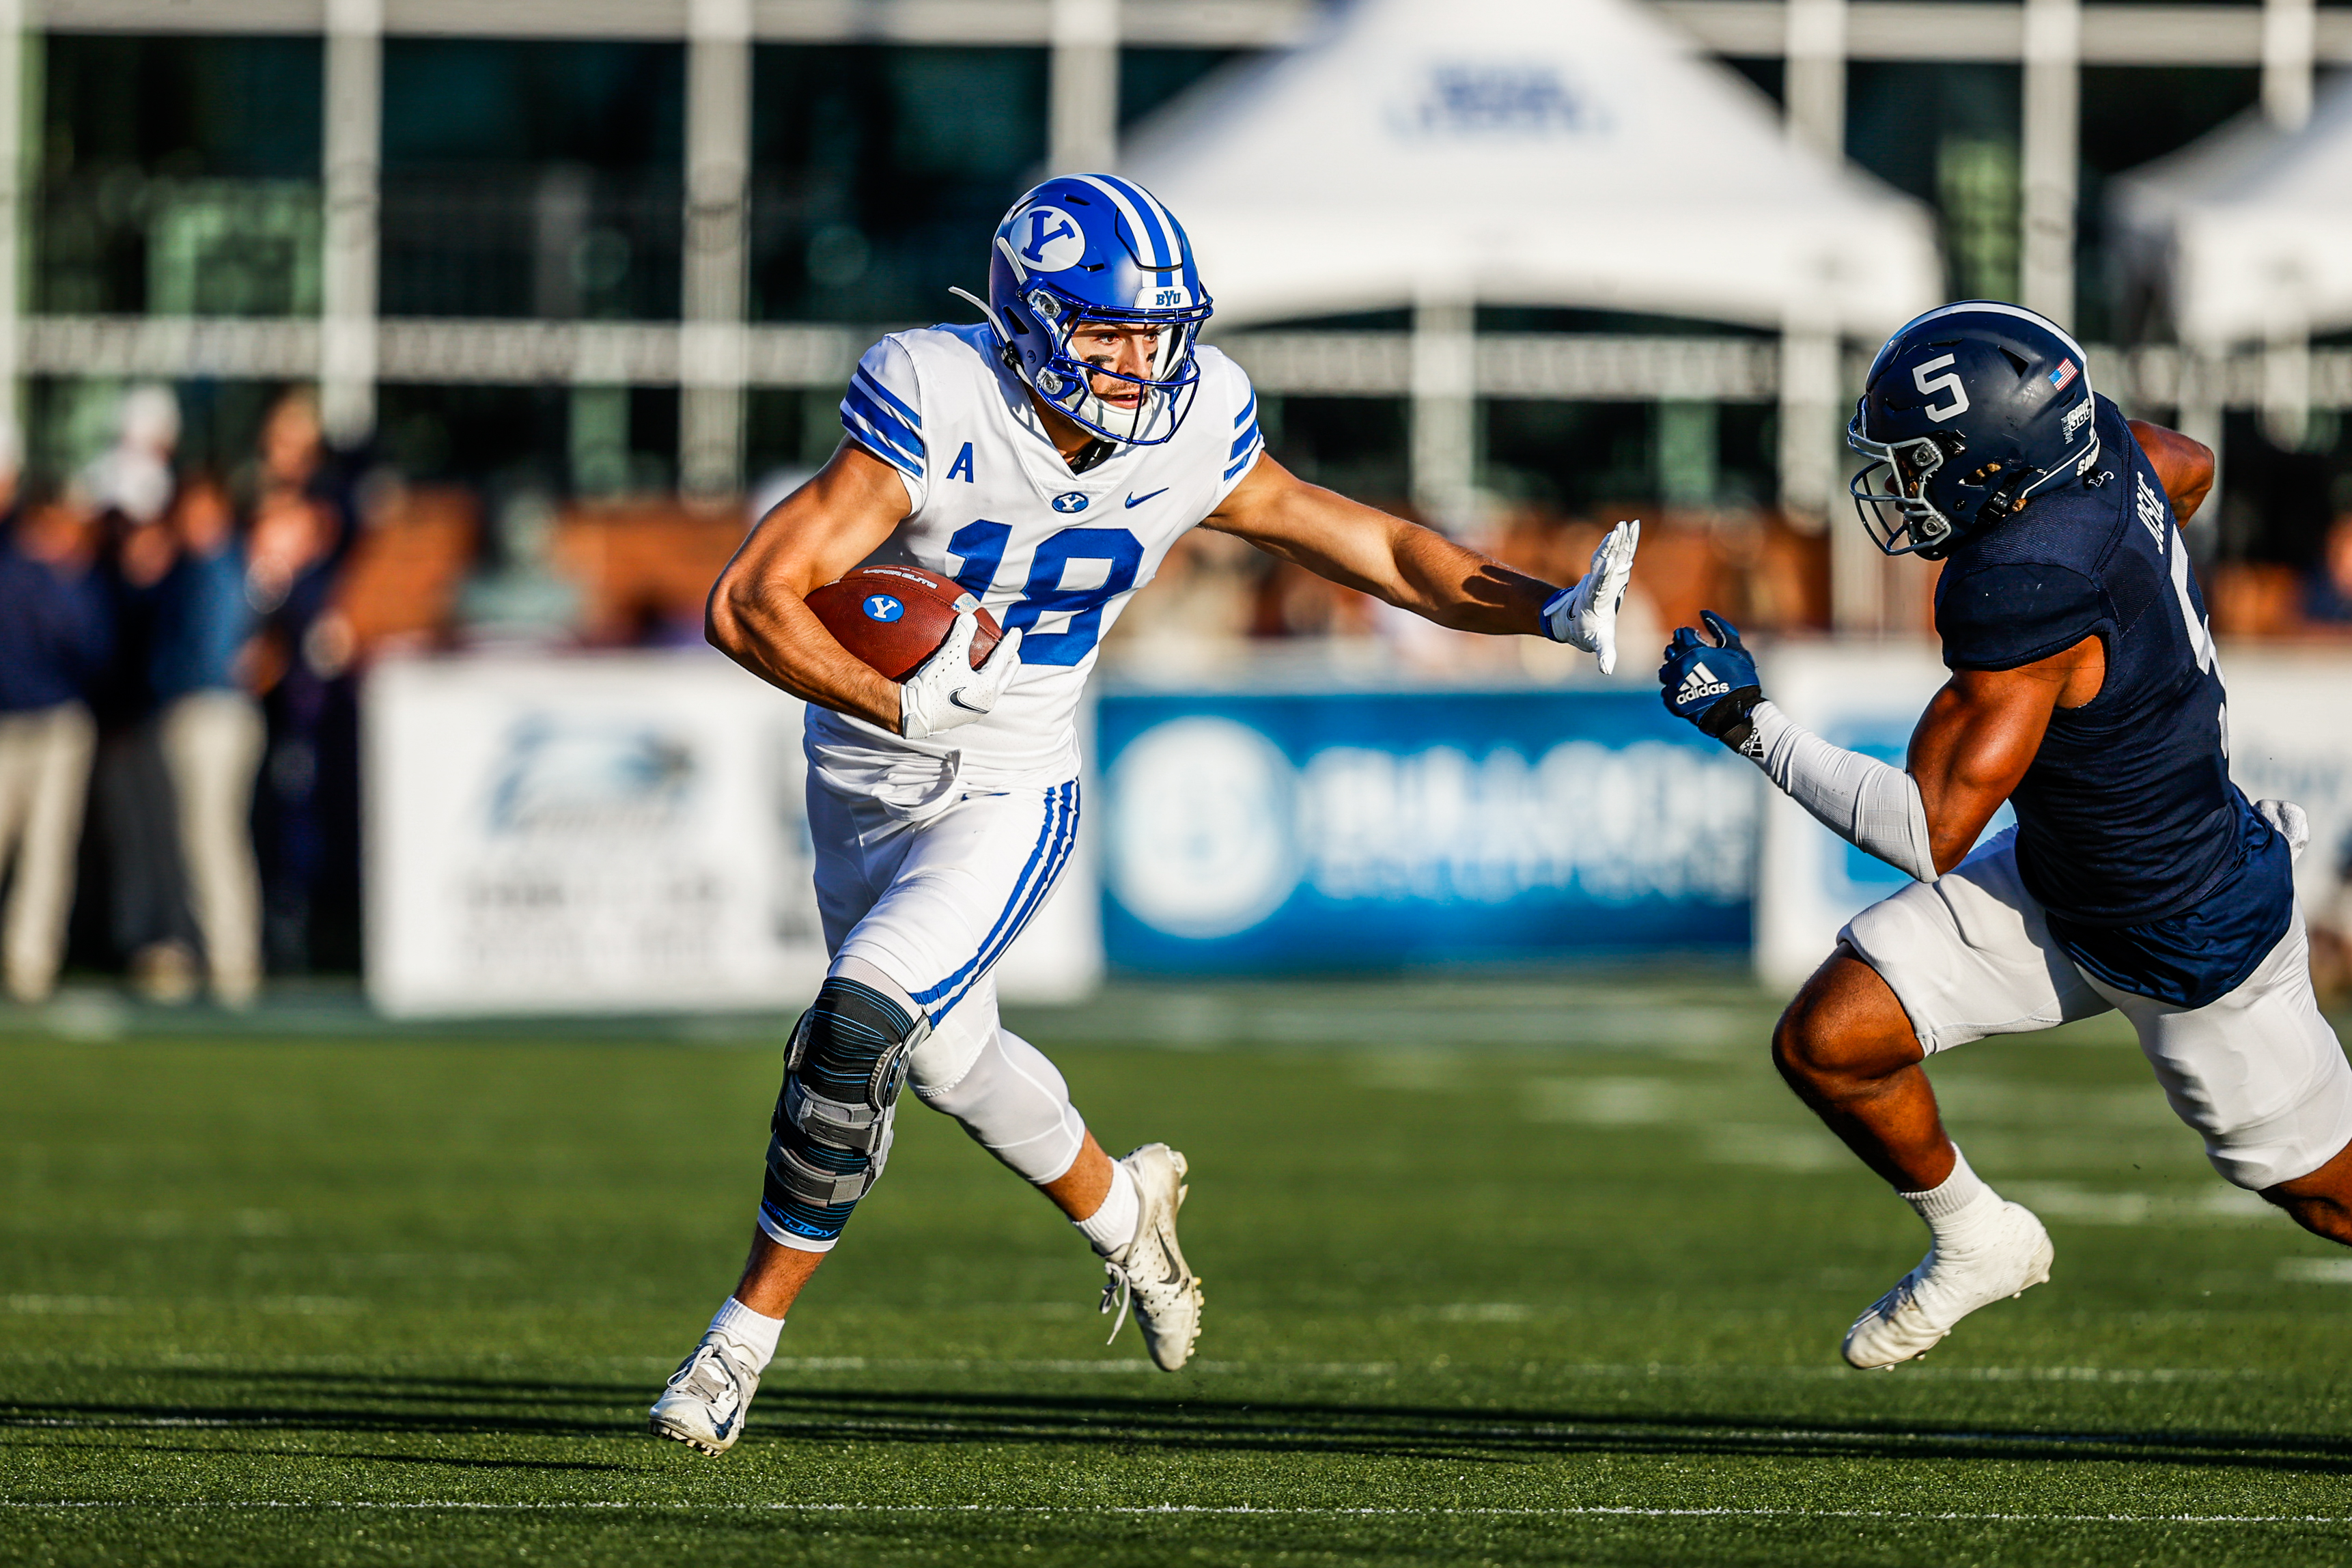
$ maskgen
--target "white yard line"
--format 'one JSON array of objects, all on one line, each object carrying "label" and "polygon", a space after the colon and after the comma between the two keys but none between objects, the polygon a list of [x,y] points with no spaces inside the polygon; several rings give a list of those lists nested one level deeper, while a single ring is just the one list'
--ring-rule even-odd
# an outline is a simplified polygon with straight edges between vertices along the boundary
[{"label": "white yard line", "polygon": [[1779,1508],[1668,1508],[1597,1505],[1550,1507],[1284,1507],[1252,1505],[1114,1505],[803,1503],[709,1503],[568,1500],[499,1503],[450,1500],[361,1501],[306,1500],[245,1501],[0,1500],[0,1508],[23,1511],[118,1510],[208,1511],[299,1510],[411,1512],[646,1512],[898,1514],[991,1516],[1151,1516],[1376,1518],[1651,1518],[1812,1519],[1930,1522],[2188,1524],[2352,1524],[2352,1516],[2309,1514],[2214,1515],[2175,1513],[2064,1513]]}]

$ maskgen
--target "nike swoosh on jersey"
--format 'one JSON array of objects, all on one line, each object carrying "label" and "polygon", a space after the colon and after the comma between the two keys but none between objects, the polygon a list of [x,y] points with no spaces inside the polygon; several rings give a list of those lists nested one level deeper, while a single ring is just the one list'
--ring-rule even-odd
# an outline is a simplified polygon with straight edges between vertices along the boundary
[{"label": "nike swoosh on jersey", "polygon": [[1125,508],[1131,509],[1165,492],[1169,487],[1164,487],[1140,497],[1134,496],[1131,492],[1125,500]]}]

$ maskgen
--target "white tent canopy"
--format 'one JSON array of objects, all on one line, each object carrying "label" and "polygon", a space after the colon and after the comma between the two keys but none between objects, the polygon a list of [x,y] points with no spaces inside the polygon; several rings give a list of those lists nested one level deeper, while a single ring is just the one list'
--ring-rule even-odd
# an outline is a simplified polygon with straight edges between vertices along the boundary
[{"label": "white tent canopy", "polygon": [[2141,255],[2153,258],[2178,334],[2187,343],[2215,348],[2253,338],[2279,344],[2352,324],[2352,78],[2325,89],[2306,127],[2291,136],[2273,131],[2252,116],[2221,128],[2199,142],[2117,181],[2114,214]]},{"label": "white tent canopy", "polygon": [[1940,271],[1929,222],[1917,205],[1789,141],[1764,97],[1632,0],[1357,0],[1336,10],[1316,40],[1188,97],[1139,132],[1124,163],[1187,223],[1222,321],[1258,321],[1388,308],[1434,299],[1652,312],[1875,336],[1940,299]]}]

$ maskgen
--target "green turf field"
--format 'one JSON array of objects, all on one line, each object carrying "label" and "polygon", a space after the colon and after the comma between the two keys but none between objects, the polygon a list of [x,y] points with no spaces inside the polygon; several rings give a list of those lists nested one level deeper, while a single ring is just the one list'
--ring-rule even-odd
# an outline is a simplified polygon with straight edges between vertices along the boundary
[{"label": "green turf field", "polygon": [[910,1097],[889,1173],[800,1307],[740,1447],[719,1462],[643,1436],[642,1408],[733,1279],[777,1071],[772,1042],[615,1029],[406,1034],[266,1020],[241,1033],[0,1030],[0,1562],[862,1563],[2319,1563],[2352,1558],[2352,1382],[2345,1350],[2352,1263],[2218,1182],[2115,1026],[1973,1047],[1937,1069],[1957,1131],[1980,1170],[2044,1215],[2060,1246],[2053,1283],[1979,1316],[1925,1363],[1878,1375],[1844,1371],[1835,1345],[1850,1317],[1917,1258],[1925,1233],[1795,1107],[1764,1060],[1769,1005],[1727,981],[1122,990],[1085,1009],[1017,1020],[1059,1058],[1106,1144],[1167,1137],[1192,1158],[1186,1246],[1209,1290],[1200,1359],[1177,1377],[1149,1371],[1133,1330],[1106,1349],[1088,1254],[1050,1208]]}]

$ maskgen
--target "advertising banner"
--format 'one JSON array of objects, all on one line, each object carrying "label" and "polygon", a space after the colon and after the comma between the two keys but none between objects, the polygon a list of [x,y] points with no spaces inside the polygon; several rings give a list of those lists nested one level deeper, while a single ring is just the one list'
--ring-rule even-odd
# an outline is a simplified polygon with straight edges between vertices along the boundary
[{"label": "advertising banner", "polygon": [[399,1015],[791,1008],[804,1004],[825,967],[813,893],[802,786],[801,705],[714,656],[634,654],[581,658],[491,657],[388,662],[373,673],[366,693],[367,990],[381,1011]]},{"label": "advertising banner", "polygon": [[1648,690],[1526,690],[1105,695],[1096,713],[1103,795],[1104,941],[1112,963],[1149,973],[1361,970],[1433,963],[1518,961],[1652,949],[1741,949],[1747,942],[1759,776],[1751,766],[1670,716]]},{"label": "advertising banner", "polygon": [[[698,652],[483,657],[388,661],[371,675],[364,710],[368,994],[380,1010],[397,1016],[798,1010],[814,992],[827,964],[811,881],[813,859],[804,809],[802,704],[713,654]],[[1061,884],[995,968],[1000,993],[1015,1000],[1056,1001],[1085,995],[1099,980],[1102,963],[1091,847],[1083,837]]]}]

